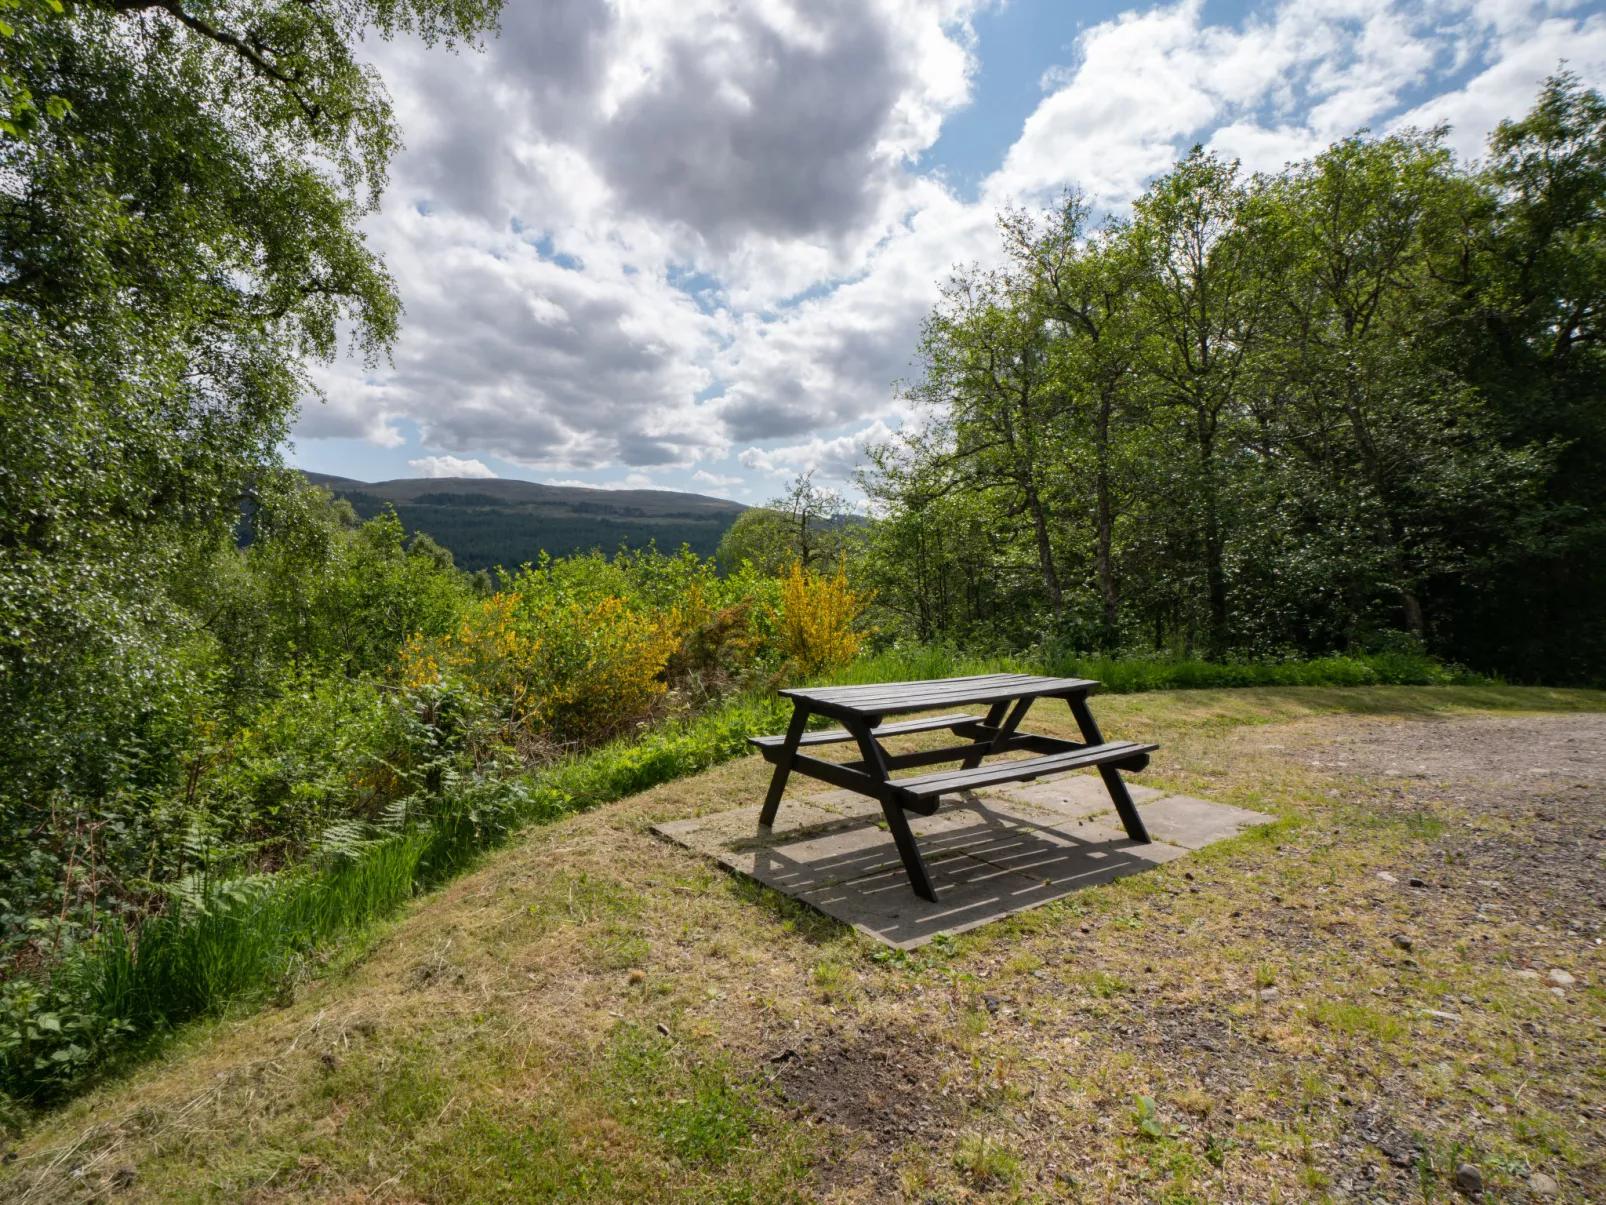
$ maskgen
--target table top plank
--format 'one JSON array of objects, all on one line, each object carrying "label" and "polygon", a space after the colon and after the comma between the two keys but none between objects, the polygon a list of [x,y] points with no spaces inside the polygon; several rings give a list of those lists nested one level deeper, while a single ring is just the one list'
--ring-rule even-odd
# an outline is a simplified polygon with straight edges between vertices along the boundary
[{"label": "table top plank", "polygon": [[842,687],[785,689],[779,692],[782,696],[826,705],[834,710],[845,710],[862,716],[883,715],[957,705],[1003,702],[1022,698],[1088,692],[1099,685],[1096,681],[1073,678],[1054,678],[1029,675],[996,674],[962,678]]}]

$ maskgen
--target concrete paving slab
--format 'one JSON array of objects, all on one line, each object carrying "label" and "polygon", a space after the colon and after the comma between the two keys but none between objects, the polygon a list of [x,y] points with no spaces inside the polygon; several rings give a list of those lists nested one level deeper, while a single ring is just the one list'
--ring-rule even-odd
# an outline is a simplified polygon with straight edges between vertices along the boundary
[{"label": "concrete paving slab", "polygon": [[1270,822],[1273,818],[1265,814],[1201,799],[1178,795],[1168,795],[1139,809],[1152,837],[1191,850],[1197,850],[1207,845],[1236,835],[1245,828]]},{"label": "concrete paving slab", "polygon": [[876,802],[844,791],[821,792],[783,803],[772,831],[758,828],[758,806],[654,826],[655,832],[813,906],[891,946],[906,949],[1065,897],[1077,890],[1151,868],[1273,817],[1202,800],[1133,788],[1154,842],[1135,843],[1121,830],[1098,777],[1075,775],[1036,784],[1024,791],[970,793],[951,799],[935,817],[909,816],[941,901],[934,904],[915,896]]},{"label": "concrete paving slab", "polygon": [[[984,795],[1040,806],[1066,815],[1085,816],[1114,809],[1101,777],[1096,774],[1074,773],[1056,778],[1047,778],[1028,783],[1006,784],[984,790]],[[1128,791],[1136,803],[1159,798],[1163,792],[1128,781]]]}]

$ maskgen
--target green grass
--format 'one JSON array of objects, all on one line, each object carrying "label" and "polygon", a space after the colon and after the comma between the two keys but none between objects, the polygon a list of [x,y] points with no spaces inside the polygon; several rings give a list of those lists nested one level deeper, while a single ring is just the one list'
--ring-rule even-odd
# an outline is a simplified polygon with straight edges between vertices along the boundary
[{"label": "green grass", "polygon": [[[110,925],[99,938],[68,956],[43,985],[17,977],[0,989],[0,1066],[0,1088],[10,1100],[49,1104],[78,1089],[95,1074],[138,1053],[178,1024],[260,1001],[288,988],[298,968],[321,949],[393,912],[414,895],[469,868],[481,854],[527,823],[554,820],[709,768],[745,751],[747,735],[783,728],[790,706],[773,696],[741,696],[708,715],[664,726],[641,737],[621,740],[557,765],[527,781],[469,794],[442,811],[431,828],[360,844],[324,867],[303,867],[272,878],[217,884],[180,909],[147,918],[131,931]],[[598,955],[611,963],[628,964],[638,953],[631,933],[622,925],[612,946]]]},{"label": "green grass", "polygon": [[1095,679],[1109,692],[1124,693],[1163,690],[1239,688],[1274,686],[1470,685],[1489,683],[1492,679],[1412,653],[1387,653],[1329,657],[1306,661],[1250,663],[1222,663],[1165,657],[1101,657],[1014,655],[975,656],[940,646],[895,647],[860,659],[822,680],[835,686],[1012,672]]},{"label": "green grass", "polygon": [[954,1155],[954,1163],[974,1187],[982,1189],[997,1185],[1014,1185],[1020,1180],[1022,1160],[1017,1152],[1000,1140],[987,1135],[967,1134],[960,1139]]},{"label": "green grass", "polygon": [[[260,1001],[286,989],[302,965],[342,937],[392,913],[412,896],[462,872],[523,825],[549,821],[709,769],[745,752],[748,735],[783,730],[791,705],[770,693],[738,696],[713,712],[611,743],[531,776],[463,793],[440,811],[427,829],[363,843],[322,866],[299,868],[272,878],[219,885],[194,904],[146,919],[132,932],[114,928],[67,957],[45,984],[17,977],[0,988],[0,1087],[12,1101],[48,1102],[60,1098],[180,1023]],[[1014,671],[1096,678],[1115,693],[1166,689],[1281,685],[1478,684],[1486,681],[1420,658],[1396,654],[1266,665],[1222,665],[1193,661],[973,657],[938,647],[897,648],[863,658],[823,680],[835,685]],[[637,954],[631,932],[621,925],[615,946],[598,954],[610,964],[628,964]],[[1120,989],[1095,983],[1096,995]]]}]

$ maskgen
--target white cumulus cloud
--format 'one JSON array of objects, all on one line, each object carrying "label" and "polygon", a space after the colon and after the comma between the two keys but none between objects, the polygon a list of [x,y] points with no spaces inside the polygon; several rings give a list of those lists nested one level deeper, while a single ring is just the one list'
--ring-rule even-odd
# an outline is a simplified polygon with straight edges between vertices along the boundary
[{"label": "white cumulus cloud", "polygon": [[408,460],[408,464],[419,476],[427,478],[466,478],[489,479],[498,477],[497,473],[477,459],[462,459],[447,454]]},{"label": "white cumulus cloud", "polygon": [[480,465],[483,455],[547,475],[601,471],[626,488],[658,480],[754,490],[804,468],[849,482],[865,445],[904,420],[893,383],[910,375],[921,323],[952,267],[997,258],[997,208],[1044,202],[1073,187],[1118,210],[1197,142],[1270,170],[1358,129],[1452,121],[1457,152],[1471,157],[1499,118],[1521,114],[1562,59],[1592,85],[1606,81],[1606,16],[1562,0],[1283,0],[1224,23],[1200,0],[1153,4],[1084,27],[994,172],[968,200],[922,163],[948,116],[967,103],[980,54],[967,20],[990,0],[557,0],[506,7],[502,35],[481,54],[449,58],[403,41],[378,51],[409,141],[396,160],[385,208],[367,230],[397,280],[407,316],[392,362],[374,370],[348,361],[316,372],[328,402],[306,406],[296,438],[348,437],[395,449],[414,437],[430,453],[412,465]]}]

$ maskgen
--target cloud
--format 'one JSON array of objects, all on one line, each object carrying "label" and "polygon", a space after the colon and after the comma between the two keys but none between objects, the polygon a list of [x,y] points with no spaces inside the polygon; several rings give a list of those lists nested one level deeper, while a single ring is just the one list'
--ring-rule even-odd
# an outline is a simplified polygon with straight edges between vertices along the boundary
[{"label": "cloud", "polygon": [[699,483],[718,488],[745,484],[746,479],[739,476],[731,476],[713,473],[700,469],[693,472],[692,479]]},{"label": "cloud", "polygon": [[645,474],[633,472],[622,479],[599,481],[587,481],[576,479],[547,479],[546,484],[557,486],[610,490],[647,490],[678,493],[688,492],[676,486],[658,483]]},{"label": "cloud", "polygon": [[[659,476],[732,490],[808,469],[849,482],[871,432],[888,433],[904,419],[895,383],[911,374],[922,322],[953,267],[997,260],[996,209],[1005,203],[1040,203],[1077,186],[1117,211],[1196,142],[1271,170],[1360,128],[1453,120],[1457,151],[1474,155],[1498,118],[1521,113],[1562,56],[1591,83],[1606,79],[1606,17],[1530,0],[1286,0],[1216,24],[1202,0],[1152,5],[1086,26],[975,202],[958,196],[922,162],[947,117],[968,102],[978,49],[967,20],[986,0],[553,0],[506,8],[501,36],[482,53],[449,58],[401,39],[377,51],[409,143],[396,159],[386,205],[366,231],[395,276],[407,313],[392,363],[375,370],[348,361],[315,371],[328,402],[307,405],[295,429],[300,440],[342,436],[399,448],[415,430],[430,462],[485,454],[542,474],[606,473],[619,488],[651,488]],[[741,478],[714,471],[740,447]]]},{"label": "cloud", "polygon": [[1482,39],[1484,21],[1467,6],[1449,21],[1449,6],[1364,0],[1289,0],[1266,15],[1250,14],[1239,27],[1205,24],[1203,0],[1186,0],[1140,13],[1131,12],[1087,30],[1077,44],[1077,64],[1048,77],[1053,90],[1035,110],[986,191],[993,200],[1044,198],[1072,183],[1106,205],[1120,206],[1137,196],[1151,178],[1167,170],[1193,139],[1242,159],[1253,168],[1277,169],[1389,114],[1408,90],[1420,86],[1435,72],[1448,74],[1473,40]]},{"label": "cloud", "polygon": [[817,437],[801,444],[768,450],[752,446],[741,453],[738,458],[744,467],[775,477],[790,477],[802,472],[817,472],[823,479],[849,482],[867,462],[866,448],[889,441],[895,433],[880,420],[859,431],[829,439]]},{"label": "cloud", "polygon": [[488,479],[497,478],[498,474],[478,459],[460,459],[454,456],[429,456],[408,461],[409,466],[422,478],[465,478]]}]

